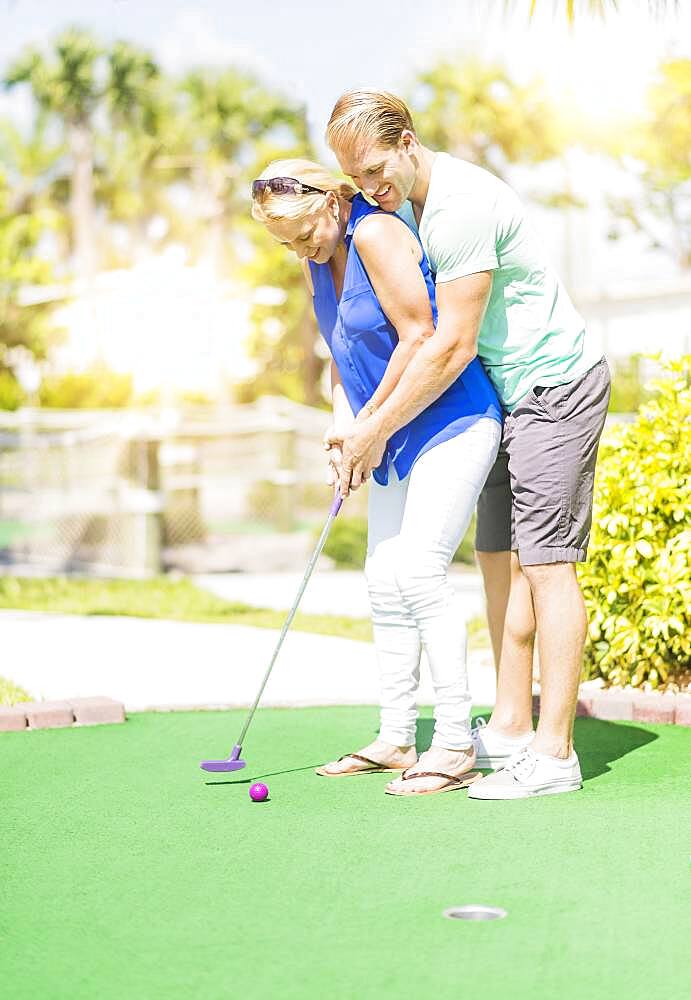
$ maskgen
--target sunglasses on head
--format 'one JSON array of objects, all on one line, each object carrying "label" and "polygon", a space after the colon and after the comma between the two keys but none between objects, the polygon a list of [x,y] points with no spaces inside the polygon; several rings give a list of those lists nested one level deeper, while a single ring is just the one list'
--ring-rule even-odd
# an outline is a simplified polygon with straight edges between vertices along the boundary
[{"label": "sunglasses on head", "polygon": [[273,177],[273,178],[253,180],[251,192],[253,199],[259,198],[268,190],[277,195],[291,194],[298,195],[309,193],[316,193],[327,194],[323,190],[306,184],[293,178],[285,177]]}]

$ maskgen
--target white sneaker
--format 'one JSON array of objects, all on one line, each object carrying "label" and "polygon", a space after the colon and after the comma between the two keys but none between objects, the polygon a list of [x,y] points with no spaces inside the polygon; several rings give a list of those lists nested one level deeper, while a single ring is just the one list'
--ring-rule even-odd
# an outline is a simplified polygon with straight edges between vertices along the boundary
[{"label": "white sneaker", "polygon": [[468,796],[477,799],[516,799],[571,791],[582,788],[582,779],[578,758],[574,750],[568,759],[562,759],[534,752],[529,747],[518,753],[501,769],[476,781],[469,786]]},{"label": "white sneaker", "polygon": [[535,735],[533,729],[521,737],[508,737],[487,728],[487,721],[480,716],[471,731],[471,736],[477,758],[474,766],[481,769],[497,769],[506,765],[511,758],[530,743]]}]

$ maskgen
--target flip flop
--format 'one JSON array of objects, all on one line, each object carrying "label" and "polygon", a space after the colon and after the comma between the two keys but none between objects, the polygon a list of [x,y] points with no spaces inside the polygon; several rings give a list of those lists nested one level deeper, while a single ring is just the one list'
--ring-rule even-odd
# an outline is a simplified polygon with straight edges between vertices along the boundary
[{"label": "flip flop", "polygon": [[349,770],[336,773],[327,771],[325,765],[315,769],[315,773],[327,777],[340,777],[358,774],[375,773],[395,771],[401,771],[405,769],[404,766],[389,766],[356,753],[351,753],[345,755],[338,759],[337,763],[348,758],[352,758],[363,762],[369,765],[368,767],[353,768]]},{"label": "flip flop", "polygon": [[483,776],[479,772],[475,771],[466,772],[458,776],[451,775],[441,772],[415,772],[409,775],[410,767],[401,774],[401,780],[411,780],[418,777],[439,777],[447,779],[448,784],[439,788],[408,792],[402,791],[394,791],[386,788],[385,793],[390,795],[401,796],[423,795],[434,794],[462,789],[468,786]]}]

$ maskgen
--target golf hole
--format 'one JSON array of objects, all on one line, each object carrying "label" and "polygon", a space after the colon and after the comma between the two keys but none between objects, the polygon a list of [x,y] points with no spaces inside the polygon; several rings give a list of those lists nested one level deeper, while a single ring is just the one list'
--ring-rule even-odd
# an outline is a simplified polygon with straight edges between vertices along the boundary
[{"label": "golf hole", "polygon": [[507,915],[507,911],[501,908],[481,905],[468,905],[464,906],[447,908],[443,913],[443,916],[452,919],[471,921],[485,921],[505,918]]}]

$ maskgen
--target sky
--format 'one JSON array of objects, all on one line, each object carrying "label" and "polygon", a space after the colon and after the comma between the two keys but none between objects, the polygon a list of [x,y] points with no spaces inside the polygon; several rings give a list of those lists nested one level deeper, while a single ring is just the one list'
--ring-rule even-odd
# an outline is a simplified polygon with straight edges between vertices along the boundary
[{"label": "sky", "polygon": [[[691,3],[682,0],[676,14],[653,20],[643,0],[620,0],[620,12],[601,20],[582,12],[573,28],[553,12],[558,0],[538,0],[539,16],[528,21],[529,0],[514,0],[509,13],[503,0],[349,0],[348,5],[330,5],[324,0],[286,0],[265,5],[241,0],[71,0],[0,0],[0,73],[27,43],[46,47],[55,33],[72,24],[89,28],[106,43],[121,37],[151,49],[166,70],[177,74],[197,65],[237,65],[253,70],[262,80],[304,103],[319,156],[329,165],[336,165],[321,138],[333,104],[345,89],[367,86],[407,93],[417,72],[441,57],[471,55],[505,64],[517,79],[543,76],[557,101],[574,102],[602,123],[636,116],[643,107],[644,95],[659,61],[671,55],[691,56]],[[575,183],[592,203],[587,213],[547,213],[540,219],[550,255],[565,276],[569,287],[582,287],[597,295],[620,283],[635,287],[641,282],[674,278],[674,265],[662,253],[650,253],[639,238],[612,245],[603,237],[608,224],[603,191],[627,180],[584,158],[576,162]],[[21,120],[31,112],[27,92],[0,93],[0,111]],[[648,314],[637,318],[641,346],[648,341],[652,318]],[[632,338],[635,324],[629,316],[616,337]],[[516,174],[519,193],[526,194],[531,178]],[[679,335],[691,342],[691,310]]]},{"label": "sky", "polygon": [[[236,0],[73,0],[0,0],[0,68],[27,43],[43,44],[60,29],[72,23],[87,26],[105,40],[123,37],[151,48],[169,71],[180,72],[196,64],[242,64],[306,104],[315,140],[320,141],[332,106],[342,90],[365,85],[405,92],[416,71],[441,55],[464,52],[507,63],[517,76],[540,72],[559,94],[568,87],[601,116],[636,111],[655,64],[664,53],[691,51],[691,5],[682,2],[678,15],[652,21],[642,0],[625,0],[619,5],[626,11],[602,21],[584,13],[573,29],[552,12],[556,0],[539,0],[538,7],[545,12],[528,23],[529,0],[514,0],[508,15],[503,0],[352,0],[346,5],[330,5],[322,0],[286,0],[282,3],[259,4]],[[18,108],[21,97],[0,96],[0,110],[11,102]]]}]

